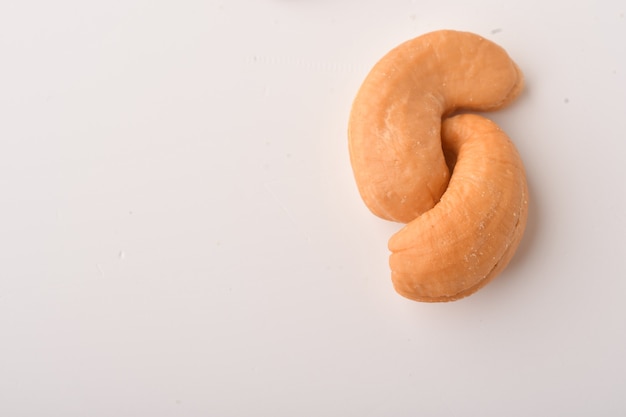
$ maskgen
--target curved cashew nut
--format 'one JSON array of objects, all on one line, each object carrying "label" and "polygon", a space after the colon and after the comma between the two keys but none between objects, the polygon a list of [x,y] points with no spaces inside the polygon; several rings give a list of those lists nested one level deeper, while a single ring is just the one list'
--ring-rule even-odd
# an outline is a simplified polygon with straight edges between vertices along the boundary
[{"label": "curved cashew nut", "polygon": [[349,124],[349,145],[351,162],[359,191],[368,208],[379,217],[408,224],[389,240],[392,280],[397,291],[405,297],[420,301],[452,301],[473,293],[492,279],[508,264],[521,240],[526,223],[528,206],[528,191],[523,165],[515,147],[496,124],[478,115],[448,116],[458,109],[492,110],[501,108],[513,100],[522,90],[523,78],[519,69],[502,48],[474,34],[454,31],[437,31],[418,37],[395,48],[377,63],[365,80],[354,101]]}]

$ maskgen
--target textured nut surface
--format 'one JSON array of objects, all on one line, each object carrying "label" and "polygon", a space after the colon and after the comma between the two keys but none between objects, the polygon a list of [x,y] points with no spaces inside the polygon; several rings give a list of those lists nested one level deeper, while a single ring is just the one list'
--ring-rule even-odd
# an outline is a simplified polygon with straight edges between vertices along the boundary
[{"label": "textured nut surface", "polygon": [[475,34],[445,30],[430,33],[404,43],[391,51],[376,64],[362,85],[353,104],[348,131],[351,162],[359,191],[366,205],[379,217],[408,224],[389,240],[392,280],[395,288],[403,296],[420,301],[452,301],[473,293],[495,277],[511,259],[522,237],[526,223],[528,206],[528,191],[523,165],[516,149],[504,132],[490,120],[478,115],[447,116],[459,109],[492,110],[503,107],[518,95],[523,85],[522,73],[502,48]]},{"label": "textured nut surface", "polygon": [[450,176],[441,148],[441,118],[460,108],[486,111],[503,107],[518,95],[523,85],[522,73],[501,47],[475,34],[445,30],[426,34],[406,42],[392,50],[375,65],[363,83],[353,103],[349,124],[349,137],[350,157],[358,188],[363,199],[372,212],[382,218],[407,223],[434,206],[445,190]]}]

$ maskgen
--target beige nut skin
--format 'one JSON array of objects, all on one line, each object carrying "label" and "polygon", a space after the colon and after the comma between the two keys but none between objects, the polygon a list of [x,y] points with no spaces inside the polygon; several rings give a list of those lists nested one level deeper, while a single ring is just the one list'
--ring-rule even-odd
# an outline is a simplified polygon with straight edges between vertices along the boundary
[{"label": "beige nut skin", "polygon": [[452,115],[460,109],[484,111],[502,108],[518,96],[523,87],[523,77],[518,67],[501,47],[473,33],[444,30],[422,35],[395,48],[379,61],[367,76],[353,103],[348,130],[350,158],[359,192],[367,207],[379,217],[408,224],[389,240],[392,281],[398,293],[413,300],[429,302],[453,301],[474,293],[501,272],[513,256],[522,238],[528,216],[528,189],[523,165],[515,146],[495,123],[479,115]]},{"label": "beige nut skin", "polygon": [[404,43],[392,50],[375,65],[364,81],[353,103],[348,128],[350,158],[358,188],[364,202],[375,215],[385,219],[406,223],[433,207],[446,189],[450,174],[441,150],[440,130],[442,117],[460,108],[483,111],[501,108],[515,98],[523,88],[523,77],[517,66],[501,47],[475,34],[448,30],[443,30],[426,34]]},{"label": "beige nut skin", "polygon": [[515,147],[504,132],[493,122],[481,116],[465,114],[445,119],[442,131],[443,145],[447,153],[456,156],[456,163],[448,187],[438,204],[408,224],[391,238],[388,246],[391,251],[390,262],[393,283],[396,291],[405,297],[419,301],[452,301],[469,295],[481,288],[503,270],[512,257],[521,240],[527,222],[528,206],[528,190],[523,164]]}]

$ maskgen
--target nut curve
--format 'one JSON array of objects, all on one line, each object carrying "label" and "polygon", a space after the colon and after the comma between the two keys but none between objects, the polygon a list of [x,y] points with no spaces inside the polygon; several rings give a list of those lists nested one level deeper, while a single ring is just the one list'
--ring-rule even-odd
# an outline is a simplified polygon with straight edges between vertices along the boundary
[{"label": "nut curve", "polygon": [[495,123],[481,116],[466,114],[447,117],[458,109],[491,110],[502,108],[518,96],[523,87],[523,78],[520,70],[501,47],[475,34],[445,30],[422,35],[395,48],[376,64],[363,83],[353,103],[348,130],[350,159],[361,197],[370,210],[379,217],[408,224],[389,240],[391,276],[394,287],[398,293],[410,299],[428,302],[453,301],[474,293],[500,273],[512,258],[522,238],[528,215],[528,189],[523,163],[513,143]]},{"label": "nut curve", "polygon": [[457,159],[448,188],[437,205],[405,226],[389,240],[390,262],[394,287],[403,296],[420,301],[452,301],[471,294],[489,282],[508,264],[521,240],[526,225],[528,212],[528,189],[523,164],[515,147],[504,132],[492,121],[477,115],[463,114],[446,119],[443,123],[443,144],[446,151],[455,155]]},{"label": "nut curve", "polygon": [[358,92],[351,109],[348,130],[350,158],[358,188],[364,202],[374,214],[384,219],[406,223],[433,207],[438,202],[446,187],[450,176],[441,147],[441,118],[461,108],[482,111],[499,109],[511,102],[522,91],[523,79],[520,70],[501,47],[475,34],[448,30],[429,33],[403,43],[384,56],[371,70]]}]

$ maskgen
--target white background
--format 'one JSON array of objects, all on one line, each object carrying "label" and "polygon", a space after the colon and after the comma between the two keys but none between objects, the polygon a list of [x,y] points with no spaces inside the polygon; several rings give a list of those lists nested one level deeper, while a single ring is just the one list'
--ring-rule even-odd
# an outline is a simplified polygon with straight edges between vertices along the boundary
[{"label": "white background", "polygon": [[[360,1],[354,0],[160,1],[148,0],[78,1],[2,1],[0,8],[0,416],[435,416],[624,415],[626,411],[626,166],[626,1]],[[395,294],[389,278],[387,240],[400,226],[373,217],[359,199],[349,163],[346,130],[351,101],[368,70],[390,48],[421,33],[444,28],[474,31],[502,45],[525,72],[528,89],[508,110],[491,115],[516,143],[525,162],[532,196],[527,232],[515,259],[500,277],[470,298],[447,304],[419,304]]]}]

